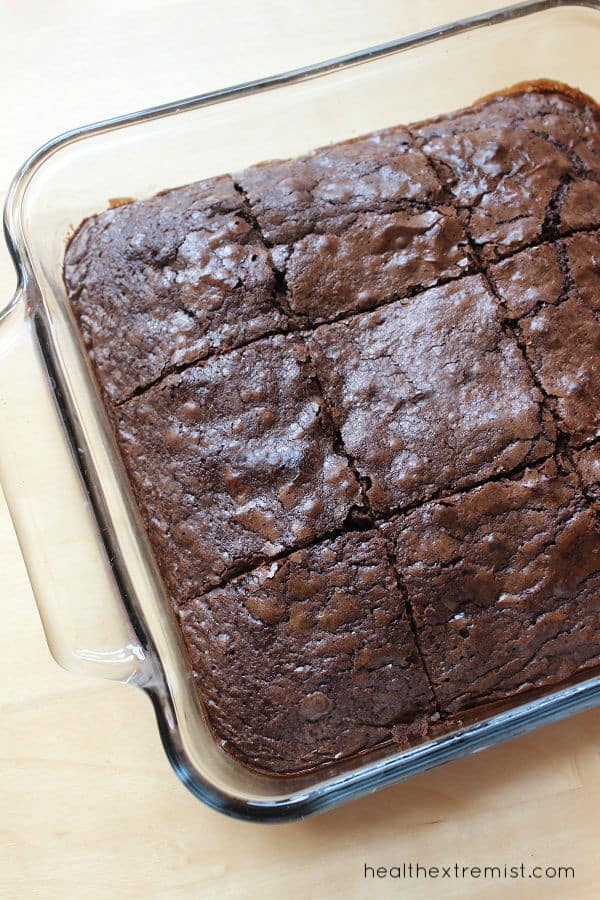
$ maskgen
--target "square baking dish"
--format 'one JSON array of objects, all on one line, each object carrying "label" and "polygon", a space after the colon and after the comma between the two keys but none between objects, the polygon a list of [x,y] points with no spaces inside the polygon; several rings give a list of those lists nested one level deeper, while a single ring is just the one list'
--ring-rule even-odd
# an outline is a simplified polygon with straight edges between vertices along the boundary
[{"label": "square baking dish", "polygon": [[600,0],[523,3],[293,72],[82,128],[47,143],[26,162],[10,188],[5,211],[5,232],[19,277],[15,297],[0,316],[0,476],[52,654],[59,663],[72,671],[126,682],[144,690],[152,700],[165,750],[178,776],[196,796],[217,810],[256,822],[287,821],[306,816],[600,704],[600,675],[533,696],[406,750],[391,744],[303,775],[276,778],[251,771],[222,750],[209,729],[187,665],[184,652],[65,294],[61,272],[67,237],[82,219],[105,208],[110,198],[146,197],[160,190],[238,169],[264,159],[295,156],[323,144],[464,107],[479,97],[521,81],[544,78],[565,82],[600,100]]}]

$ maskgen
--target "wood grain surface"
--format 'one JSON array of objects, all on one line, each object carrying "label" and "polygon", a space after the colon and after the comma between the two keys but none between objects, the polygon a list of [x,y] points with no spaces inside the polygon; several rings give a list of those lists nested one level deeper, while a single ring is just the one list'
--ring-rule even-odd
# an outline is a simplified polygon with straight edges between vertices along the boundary
[{"label": "wood grain surface", "polygon": [[[2,611],[0,652],[0,896],[10,898],[148,900],[202,898],[480,898],[597,898],[600,894],[600,860],[597,852],[600,797],[600,709],[302,823],[263,828],[229,820],[203,807],[180,785],[164,757],[149,701],[133,688],[78,678],[64,672],[51,660],[5,504],[0,498],[0,576]],[[68,127],[325,58],[499,4],[479,0],[412,2],[405,0],[336,0],[179,2],[175,0],[54,0],[0,0],[0,44],[4,69],[0,83],[0,200],[20,162],[41,142]],[[573,866],[576,879],[364,879],[364,865],[393,867],[410,862],[428,866]],[[0,252],[0,306],[13,291],[14,275],[4,246]]]}]

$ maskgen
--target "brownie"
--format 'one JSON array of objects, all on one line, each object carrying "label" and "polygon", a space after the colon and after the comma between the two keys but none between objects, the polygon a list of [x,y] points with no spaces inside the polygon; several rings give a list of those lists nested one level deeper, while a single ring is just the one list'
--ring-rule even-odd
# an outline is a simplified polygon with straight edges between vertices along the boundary
[{"label": "brownie", "polygon": [[421,650],[438,700],[449,714],[482,703],[490,703],[536,687],[541,687],[567,679],[580,670],[600,663],[600,526],[579,492],[575,475],[562,476],[553,462],[525,472],[519,479],[491,482],[463,494],[430,503],[381,526],[395,553],[397,569],[406,589],[419,636]]},{"label": "brownie", "polygon": [[[600,233],[576,235],[564,241],[523,251],[510,259],[490,268],[490,276],[511,315],[520,318],[517,331],[521,335],[527,356],[561,428],[576,446],[600,435],[600,411],[598,405],[600,388]],[[532,284],[527,290],[523,289],[524,284]],[[537,276],[537,285],[532,285]]]},{"label": "brownie", "polygon": [[262,163],[235,174],[235,180],[247,197],[252,211],[267,242],[271,245],[289,245],[310,233],[325,220],[346,216],[352,221],[357,212],[392,212],[411,202],[423,204],[440,200],[442,192],[440,183],[422,152],[418,149],[406,128],[398,127],[372,133],[363,137],[317,149],[302,157]]},{"label": "brownie", "polygon": [[573,453],[573,459],[582,484],[584,492],[594,503],[596,509],[600,510],[600,445],[596,444],[585,447],[580,450]]},{"label": "brownie", "polygon": [[556,411],[562,429],[569,434],[571,442],[577,445],[600,435],[600,409],[597,402],[600,392],[600,323],[593,311],[573,300],[569,300],[556,307],[544,308],[532,318],[524,318],[519,326],[526,343],[528,356],[543,388],[548,396],[548,405]]},{"label": "brownie", "polygon": [[180,619],[198,686],[205,699],[213,726],[222,741],[251,766],[288,774],[361,751],[392,737],[393,728],[436,713],[432,694],[415,644],[402,597],[380,536],[374,532],[347,534],[295,552],[281,560],[263,566],[181,606]]},{"label": "brownie", "polygon": [[600,231],[589,233],[582,233],[562,242],[566,252],[567,274],[577,299],[596,312],[600,312]]},{"label": "brownie", "polygon": [[165,378],[160,384],[121,405],[116,411],[117,436],[164,580],[175,601],[201,593],[224,578],[293,547],[309,543],[330,530],[341,527],[359,496],[358,486],[344,456],[334,450],[330,423],[324,418],[321,396],[303,344],[293,337],[274,336]]},{"label": "brownie", "polygon": [[518,319],[541,306],[558,304],[568,289],[558,253],[559,244],[546,243],[520,252],[509,258],[489,267],[488,273],[511,318]]},{"label": "brownie", "polygon": [[467,109],[408,127],[391,128],[316,150],[296,159],[271,161],[110,209],[82,222],[65,250],[65,285],[170,603],[179,623],[195,684],[217,742],[248,766],[279,775],[303,772],[392,740],[404,748],[452,726],[463,709],[486,716],[491,704],[555,684],[600,663],[600,421],[600,122],[598,105],[572,88],[538,81],[492,97]]},{"label": "brownie", "polygon": [[399,302],[336,324],[320,326],[307,340],[325,396],[346,449],[366,483],[369,500],[375,514],[381,514],[502,473],[550,451],[549,422],[542,409],[541,398],[516,343],[503,333],[502,311],[481,276],[472,276],[422,293],[405,304]]},{"label": "brownie", "polygon": [[122,205],[88,219],[74,235],[66,251],[64,274],[68,295],[103,390],[111,402],[121,402],[174,367],[285,327],[287,320],[274,301],[275,279],[270,255],[255,227],[248,220],[243,199],[234,187],[232,177],[225,176],[160,194],[149,200]]},{"label": "brownie", "polygon": [[468,210],[468,230],[484,259],[492,260],[514,249],[541,238],[558,235],[573,229],[600,225],[600,111],[592,101],[574,91],[556,90],[555,86],[541,83],[537,89],[494,97],[474,107],[415,126],[412,133],[458,204]]},{"label": "brownie", "polygon": [[518,319],[542,306],[553,306],[569,298],[577,300],[592,309],[600,312],[600,230],[589,233],[581,233],[566,239],[529,248],[488,268],[488,273],[511,318]]},{"label": "brownie", "polygon": [[423,208],[440,199],[441,186],[423,155],[414,145],[405,128],[395,128],[352,141],[320,149],[300,159],[273,161],[238,173],[236,179],[248,197],[250,207],[267,242],[272,246],[272,257],[287,286],[289,310],[301,325],[330,321],[346,313],[366,309],[462,274],[472,266],[464,229],[453,207]]},{"label": "brownie", "polygon": [[320,228],[296,242],[285,262],[284,269],[290,310],[304,325],[331,321],[345,314],[374,307],[452,278],[456,278],[473,268],[464,230],[454,210],[445,206],[426,211],[408,210],[392,213],[361,213],[349,224],[344,220],[328,220],[326,229]]}]

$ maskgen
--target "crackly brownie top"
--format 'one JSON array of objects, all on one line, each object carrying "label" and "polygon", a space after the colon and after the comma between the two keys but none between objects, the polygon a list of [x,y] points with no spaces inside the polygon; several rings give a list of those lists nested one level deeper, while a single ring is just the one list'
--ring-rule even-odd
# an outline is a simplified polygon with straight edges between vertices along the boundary
[{"label": "crackly brownie top", "polygon": [[582,233],[551,243],[545,243],[522,251],[489,268],[489,274],[511,317],[518,319],[542,306],[555,305],[569,298],[574,299],[591,308],[600,311],[600,230],[589,233]]},{"label": "crackly brownie top", "polygon": [[560,243],[544,243],[538,246],[522,251],[499,263],[489,267],[489,275],[507,309],[509,315],[517,320],[541,305],[555,305],[563,299],[568,288],[566,278],[558,251]]},{"label": "crackly brownie top", "polygon": [[429,202],[440,198],[441,190],[439,182],[423,154],[417,149],[406,128],[398,127],[372,133],[367,136],[317,149],[306,155],[298,158],[261,163],[236,174],[235,179],[248,198],[250,206],[267,241],[272,244],[289,244],[310,233],[324,220],[347,215],[351,221],[357,212],[383,212],[396,209],[405,201]]},{"label": "crackly brownie top", "polygon": [[596,505],[600,503],[600,444],[595,444],[581,449],[573,454],[575,465],[581,479],[583,488],[586,495],[594,501]]},{"label": "crackly brownie top", "polygon": [[421,501],[441,491],[476,482],[516,466],[549,450],[541,407],[541,395],[535,387],[517,345],[503,334],[500,308],[480,276],[472,276],[423,293],[404,304],[399,303],[338,323],[321,327],[309,337],[309,348],[345,447],[368,484],[368,494],[373,510],[377,513]]},{"label": "crackly brownie top", "polygon": [[526,250],[490,269],[490,276],[511,316],[521,317],[517,331],[521,335],[529,361],[547,397],[548,406],[554,411],[563,430],[574,444],[580,444],[600,435],[600,413],[598,403],[600,392],[600,233],[581,233],[566,240]]},{"label": "crackly brownie top", "polygon": [[432,695],[416,649],[400,592],[380,536],[373,532],[343,535],[261,567],[181,607],[180,617],[195,674],[220,735],[251,763],[281,771],[297,770],[361,750],[390,737],[392,726],[433,710]]},{"label": "crackly brownie top", "polygon": [[441,183],[404,128],[396,128],[314,151],[305,157],[257,165],[235,176],[272,251],[273,262],[286,281],[288,310],[300,325],[334,320],[344,314],[365,309],[463,274],[471,264],[466,235],[455,210],[450,206],[432,208],[441,198]]},{"label": "crackly brownie top", "polygon": [[403,743],[424,737],[437,717],[563,680],[600,660],[598,397],[600,393],[600,123],[597,106],[570,89],[540,84],[410,128],[393,128],[314,151],[298,159],[269,162],[122,206],[84,221],[67,247],[64,276],[67,288],[172,606],[178,614],[199,690],[218,740],[249,765],[284,774],[326,763],[392,738]]},{"label": "crackly brownie top", "polygon": [[600,528],[579,491],[576,476],[562,476],[551,461],[541,468],[527,471],[519,479],[490,482],[467,493],[428,504],[381,526],[393,549],[401,579],[405,584],[420,638],[420,645],[438,697],[446,709],[453,711],[473,704],[478,698],[497,699],[544,682],[566,678],[587,661],[596,661],[600,652]]},{"label": "crackly brownie top", "polygon": [[119,442],[168,587],[176,598],[193,596],[239,570],[285,549],[311,542],[325,532],[341,526],[358,497],[358,486],[344,456],[334,451],[331,428],[322,411],[322,399],[303,345],[296,338],[277,336],[210,360],[164,379],[161,384],[122,405],[116,412]]},{"label": "crackly brownie top", "polygon": [[480,105],[411,128],[423,150],[458,203],[469,211],[468,229],[486,259],[492,259],[541,237],[561,234],[568,230],[600,225],[600,117],[596,106],[558,91],[533,91],[496,97]]},{"label": "crackly brownie top", "polygon": [[550,85],[542,84],[539,88],[534,85],[529,89],[517,89],[497,94],[469,107],[433,118],[409,130],[418,132],[422,140],[434,137],[442,132],[455,134],[474,131],[482,127],[510,126],[541,134],[563,148],[566,152],[577,155],[590,170],[595,170],[600,162],[600,150],[598,143],[600,120],[597,105],[576,91],[557,90]]},{"label": "crackly brownie top", "polygon": [[425,211],[410,209],[392,213],[359,213],[350,224],[342,219],[328,219],[325,225],[297,241],[286,258],[275,257],[285,274],[290,309],[303,323],[310,324],[333,320],[346,313],[368,309],[434,285],[440,281],[458,277],[468,271],[472,264],[464,230],[455,211],[449,207],[439,207]]},{"label": "crackly brownie top", "polygon": [[86,220],[71,240],[65,258],[65,278],[68,294],[103,388],[111,400],[119,402],[162,375],[169,368],[252,339],[285,325],[285,318],[273,301],[275,279],[269,254],[255,229],[244,216],[244,202],[229,175],[163,193],[149,200],[122,205]]},{"label": "crackly brownie top", "polygon": [[561,427],[570,437],[571,442],[578,445],[600,435],[600,408],[597,401],[600,396],[600,323],[593,311],[574,300],[568,300],[558,306],[542,308],[533,318],[525,317],[519,327],[526,344],[528,357],[548,398],[547,404],[556,411]]}]

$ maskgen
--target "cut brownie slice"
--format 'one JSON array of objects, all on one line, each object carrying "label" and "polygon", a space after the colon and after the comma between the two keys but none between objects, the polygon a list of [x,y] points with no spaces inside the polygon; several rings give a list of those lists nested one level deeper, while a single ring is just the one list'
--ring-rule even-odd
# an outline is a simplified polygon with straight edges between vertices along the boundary
[{"label": "cut brownie slice", "polygon": [[600,445],[596,444],[584,448],[579,451],[573,453],[573,459],[581,480],[585,494],[594,502],[596,508],[600,511]]},{"label": "cut brownie slice", "polygon": [[296,242],[284,263],[281,255],[275,257],[285,274],[290,310],[306,324],[330,321],[341,315],[374,307],[463,274],[472,266],[465,233],[454,210],[446,206],[426,211],[408,209],[394,213],[360,213],[349,226],[345,220],[331,219],[310,234]]},{"label": "cut brownie slice", "polygon": [[358,311],[463,274],[471,264],[465,232],[453,207],[426,208],[425,204],[440,200],[441,186],[422,153],[413,146],[406,130],[399,128],[321,149],[299,159],[272,162],[250,168],[236,176],[247,196],[252,210],[267,241],[273,245],[272,257],[279,271],[285,275],[290,309],[302,324],[330,321],[345,313]]},{"label": "cut brownie slice", "polygon": [[88,219],[78,230],[67,248],[64,273],[67,291],[101,385],[111,402],[120,402],[159,377],[170,367],[191,361],[286,326],[286,319],[274,303],[275,280],[270,256],[254,226],[246,220],[243,197],[237,192],[229,175],[157,195],[150,200],[123,205]]},{"label": "cut brownie slice", "polygon": [[368,480],[368,495],[373,509],[378,515],[429,498],[435,494],[482,481],[550,451],[540,394],[514,341],[503,335],[501,309],[480,275],[472,276],[423,293],[404,304],[400,302],[344,322],[319,327],[308,341],[326,399],[347,450],[361,476]]},{"label": "cut brownie slice", "polygon": [[165,582],[173,599],[197,595],[226,577],[285,550],[314,540],[327,531],[342,526],[360,491],[346,460],[334,451],[331,430],[322,413],[322,400],[303,344],[294,338],[274,337],[213,359],[168,378],[116,409],[117,435]]},{"label": "cut brownie slice", "polygon": [[212,726],[224,744],[251,766],[281,773],[295,771],[346,756],[390,738],[393,727],[435,712],[433,700],[383,541],[376,532],[343,535],[264,566],[184,605],[179,614],[198,686],[204,696]]},{"label": "cut brownie slice", "polygon": [[509,123],[517,127],[542,135],[562,148],[575,159],[580,159],[579,167],[594,170],[600,161],[598,105],[592,98],[569,86],[539,79],[484,98],[473,106],[435,117],[417,125],[411,132],[417,130],[422,140],[438,136],[442,129],[456,134],[475,131],[482,127],[502,127]]},{"label": "cut brownie slice", "polygon": [[598,401],[600,394],[600,323],[593,311],[574,300],[569,300],[558,306],[542,308],[535,316],[521,320],[520,327],[527,349],[527,354],[551,405],[559,418],[561,428],[570,435],[571,442],[577,445],[600,435],[600,408]]},{"label": "cut brownie slice", "polygon": [[545,243],[533,248],[525,250],[495,265],[489,267],[488,271],[489,277],[506,307],[511,318],[518,319],[540,306],[555,305],[565,298],[566,281],[558,253],[558,244]]},{"label": "cut brownie slice", "polygon": [[484,257],[491,260],[550,233],[559,234],[569,229],[600,226],[600,119],[596,106],[584,96],[545,89],[542,83],[539,90],[496,97],[475,107],[416,126],[412,130],[424,152],[431,160],[441,178],[460,204],[469,210],[469,230]]},{"label": "cut brownie slice", "polygon": [[576,235],[562,242],[566,252],[567,276],[570,282],[570,286],[579,301],[600,313],[600,231],[593,232]]},{"label": "cut brownie slice", "polygon": [[[553,246],[548,245],[523,251],[511,259],[490,268],[490,276],[510,314],[516,317],[525,313],[518,326],[531,365],[561,426],[575,446],[600,435],[600,365],[600,235],[596,233],[576,235]],[[545,267],[546,275],[538,279],[538,285],[524,291],[523,286]]]},{"label": "cut brownie slice", "polygon": [[592,309],[600,311],[600,231],[583,233],[552,243],[546,243],[522,251],[509,258],[489,267],[488,274],[511,317],[518,319],[542,306],[555,305],[570,298],[575,299]]},{"label": "cut brownie slice", "polygon": [[447,712],[506,698],[519,692],[565,680],[581,669],[600,664],[600,531],[597,521],[577,489],[577,477],[560,475],[551,461],[538,470],[527,471],[521,478],[488,483],[470,492],[428,504],[381,526],[393,548],[401,581],[405,584],[419,635],[420,645],[437,698]]},{"label": "cut brownie slice", "polygon": [[261,163],[236,174],[235,179],[247,196],[252,210],[267,241],[274,245],[288,245],[311,233],[323,220],[348,216],[351,222],[357,212],[383,212],[396,210],[406,201],[428,202],[441,199],[441,185],[422,152],[416,148],[406,128],[398,127],[315,150],[303,157]]}]

